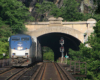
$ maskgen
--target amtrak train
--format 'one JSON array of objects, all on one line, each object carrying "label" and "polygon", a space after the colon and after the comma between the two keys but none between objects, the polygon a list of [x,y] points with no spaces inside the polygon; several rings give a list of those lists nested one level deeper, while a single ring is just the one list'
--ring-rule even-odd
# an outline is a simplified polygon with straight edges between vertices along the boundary
[{"label": "amtrak train", "polygon": [[37,38],[33,36],[31,36],[24,34],[19,34],[15,35],[12,35],[12,36],[8,38],[9,44],[9,54],[10,60],[9,60],[11,65],[14,66],[28,66],[34,63],[34,62],[41,61],[42,61],[41,44],[40,46],[40,44],[37,40]]}]

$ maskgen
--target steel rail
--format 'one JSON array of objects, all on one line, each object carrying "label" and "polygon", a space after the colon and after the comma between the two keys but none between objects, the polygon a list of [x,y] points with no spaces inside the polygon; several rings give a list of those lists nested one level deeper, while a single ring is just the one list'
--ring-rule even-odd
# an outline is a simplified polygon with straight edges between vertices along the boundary
[{"label": "steel rail", "polygon": [[[36,79],[40,72],[40,75],[38,80],[41,80],[41,77],[43,73],[42,71],[43,71],[43,68],[46,65],[44,63],[38,68],[37,72],[31,77],[31,80],[36,80]],[[42,70],[42,71],[41,71]]]},{"label": "steel rail", "polygon": [[16,77],[16,80],[18,80],[27,70],[28,72],[28,68],[25,68],[19,72],[16,74],[16,73],[10,77],[11,78],[7,80],[14,80]]},{"label": "steel rail", "polygon": [[14,69],[17,69],[15,68],[9,68],[0,72],[0,75],[2,75]]},{"label": "steel rail", "polygon": [[[56,63],[56,67],[57,65],[61,71],[62,71],[64,75],[67,75],[65,76],[69,79],[67,80],[76,80],[70,73],[64,70],[61,66]],[[65,80],[64,78],[63,80]],[[63,75],[62,74],[62,76],[63,76]]]},{"label": "steel rail", "polygon": [[27,68],[24,68],[20,70],[7,78],[6,80],[12,80],[17,74],[26,69]]},{"label": "steel rail", "polygon": [[64,80],[64,78],[62,74],[60,72],[58,65],[57,66],[55,62],[54,64],[62,80]]}]

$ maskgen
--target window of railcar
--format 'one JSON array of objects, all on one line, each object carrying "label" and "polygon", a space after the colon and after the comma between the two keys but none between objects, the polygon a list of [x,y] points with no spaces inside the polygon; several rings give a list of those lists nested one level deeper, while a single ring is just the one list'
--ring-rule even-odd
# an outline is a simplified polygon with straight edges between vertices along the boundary
[{"label": "window of railcar", "polygon": [[25,38],[21,38],[21,41],[28,41],[30,39],[27,37]]},{"label": "window of railcar", "polygon": [[12,37],[12,41],[19,41],[21,39],[18,37]]}]

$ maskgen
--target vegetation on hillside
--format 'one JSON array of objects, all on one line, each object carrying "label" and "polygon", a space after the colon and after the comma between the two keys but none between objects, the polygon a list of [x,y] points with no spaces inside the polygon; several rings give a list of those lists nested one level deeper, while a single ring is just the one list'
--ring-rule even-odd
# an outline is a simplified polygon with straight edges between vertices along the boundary
[{"label": "vegetation on hillside", "polygon": [[[76,0],[66,0],[68,1],[64,0],[63,1],[63,5],[59,8],[52,2],[43,0],[43,2],[42,3],[38,3],[34,6],[36,6],[36,11],[38,15],[37,19],[41,21],[44,21],[49,19],[44,19],[49,15],[50,16],[51,15],[55,17],[61,17],[65,20],[63,21],[85,21],[90,18],[93,18],[97,20],[97,22],[100,18],[100,16],[99,18],[100,14],[97,14],[100,12],[99,8],[100,5],[98,5],[98,7],[96,7],[97,3],[96,5],[96,1],[94,1],[94,5],[93,8],[89,6],[88,8],[90,9],[90,13],[86,13],[84,14],[79,12],[78,8],[80,4],[79,5],[80,1],[77,2]],[[42,14],[42,18],[41,20],[41,16]]]},{"label": "vegetation on hillside", "polygon": [[55,17],[62,17],[64,20],[69,21],[73,21],[82,20],[83,16],[83,14],[77,11],[79,10],[77,8],[79,4],[75,1],[77,0],[67,0],[69,1],[64,0],[63,4],[61,8],[59,8],[52,2],[46,1],[44,0],[42,3],[42,4],[37,3],[36,6],[37,7],[36,11],[38,14],[38,16],[43,15],[44,17],[48,15],[53,15]]},{"label": "vegetation on hillside", "polygon": [[[83,14],[77,11],[79,10],[77,9],[79,5],[76,0],[66,0],[68,1],[64,0],[63,3],[62,7],[57,9],[53,9],[51,12],[51,14],[55,16],[56,17],[62,17],[64,20],[69,21],[74,21],[81,20],[83,18]],[[58,14],[59,14],[59,15],[58,16]]]}]

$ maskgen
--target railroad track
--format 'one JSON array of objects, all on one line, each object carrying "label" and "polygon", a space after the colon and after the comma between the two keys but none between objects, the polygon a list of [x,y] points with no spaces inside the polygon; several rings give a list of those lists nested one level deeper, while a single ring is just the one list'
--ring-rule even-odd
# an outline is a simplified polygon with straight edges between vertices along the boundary
[{"label": "railroad track", "polygon": [[0,70],[0,74],[6,73],[6,72],[11,70],[15,68],[10,67],[10,68]]},{"label": "railroad track", "polygon": [[40,65],[34,65],[36,66],[32,67],[22,75],[16,80],[31,80],[32,76],[35,75],[36,72]]},{"label": "railroad track", "polygon": [[30,80],[31,76],[33,76],[35,72],[36,72],[40,65],[34,65],[34,66],[27,68],[14,68],[7,70],[4,71],[0,73],[0,80]]},{"label": "railroad track", "polygon": [[22,75],[27,71],[28,71],[28,68],[24,68],[20,70],[14,74],[8,77],[7,80],[18,80],[18,78]]},{"label": "railroad track", "polygon": [[62,66],[56,63],[55,64],[55,65],[60,75],[61,79],[62,80],[76,80],[72,75],[64,70],[63,67],[60,67]]},{"label": "railroad track", "polygon": [[32,80],[76,80],[73,76],[66,73],[61,66],[56,63],[43,63],[43,65],[39,68],[37,72],[31,79]]},{"label": "railroad track", "polygon": [[1,73],[0,76],[0,80],[14,80],[14,79],[17,75],[23,73],[21,72],[25,72],[23,71],[27,69],[25,68],[13,68],[11,69]]},{"label": "railroad track", "polygon": [[37,64],[31,67],[27,68],[13,68],[8,70],[1,73],[0,74],[0,80],[76,80],[73,76],[65,71],[64,70],[59,64],[51,62],[47,62],[47,64],[45,61],[44,63],[37,65]]}]

